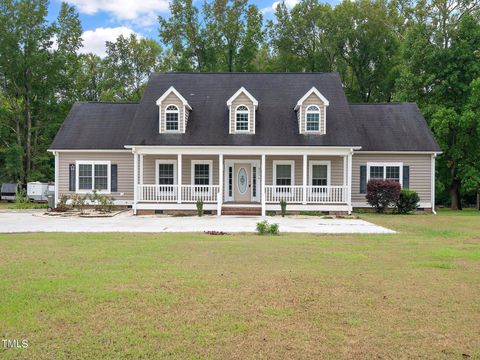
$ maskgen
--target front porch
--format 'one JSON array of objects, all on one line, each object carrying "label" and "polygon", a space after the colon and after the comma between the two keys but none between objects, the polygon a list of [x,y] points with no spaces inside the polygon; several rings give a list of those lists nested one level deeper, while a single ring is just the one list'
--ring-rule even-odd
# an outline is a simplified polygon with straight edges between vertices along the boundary
[{"label": "front porch", "polygon": [[139,210],[195,210],[197,201],[202,200],[204,204],[204,210],[222,214],[222,209],[235,207],[240,208],[258,208],[264,217],[267,211],[279,211],[281,200],[287,201],[287,211],[314,211],[351,212],[351,180],[352,148],[328,149],[314,148],[299,154],[300,149],[283,150],[279,154],[279,149],[252,152],[253,149],[242,149],[252,154],[239,155],[234,149],[223,149],[215,153],[208,153],[186,149],[177,149],[177,154],[172,154],[173,149],[144,148],[133,149],[134,157],[134,202],[133,207],[135,214]]}]

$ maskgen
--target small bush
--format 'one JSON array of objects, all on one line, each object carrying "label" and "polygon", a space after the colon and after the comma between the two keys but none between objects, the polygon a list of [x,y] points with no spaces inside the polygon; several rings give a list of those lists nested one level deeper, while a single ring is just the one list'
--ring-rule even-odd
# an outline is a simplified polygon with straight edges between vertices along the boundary
[{"label": "small bush", "polygon": [[279,225],[277,224],[269,224],[267,220],[263,220],[265,221],[258,222],[256,225],[256,229],[259,235],[263,235],[267,234],[278,235],[279,233]]},{"label": "small bush", "polygon": [[419,200],[420,200],[417,191],[402,189],[400,193],[399,197],[396,203],[396,212],[400,214],[407,214],[412,212],[416,210],[418,206]]},{"label": "small bush", "polygon": [[279,233],[279,225],[274,223],[275,224],[271,224],[269,229],[269,233],[273,235],[278,235]]},{"label": "small bush", "polygon": [[23,208],[28,207],[28,205],[30,202],[25,189],[20,189],[22,188],[17,187],[16,191],[15,202],[15,207],[18,208]]},{"label": "small bush", "polygon": [[71,206],[75,209],[77,209],[83,211],[83,207],[85,203],[85,198],[81,196],[78,194],[74,194],[70,197],[71,201]]},{"label": "small bush", "polygon": [[107,196],[100,196],[99,199],[99,203],[98,210],[103,213],[109,213],[112,211],[113,205],[113,201]]},{"label": "small bush", "polygon": [[69,210],[70,209],[67,203],[69,199],[68,195],[63,194],[62,196],[61,194],[57,205],[56,208],[52,209],[52,211],[57,212],[65,212]]},{"label": "small bush", "polygon": [[281,199],[280,203],[281,211],[281,216],[284,217],[285,217],[286,213],[286,210],[287,204],[286,200],[282,199]]},{"label": "small bush", "polygon": [[198,199],[196,203],[197,214],[200,218],[201,217],[204,215],[204,208],[203,210],[204,204],[202,199]]},{"label": "small bush", "polygon": [[366,197],[367,201],[371,206],[375,208],[377,212],[383,213],[389,206],[396,203],[399,198],[401,188],[399,183],[391,180],[381,180],[373,179],[368,182],[367,187],[367,193]]}]

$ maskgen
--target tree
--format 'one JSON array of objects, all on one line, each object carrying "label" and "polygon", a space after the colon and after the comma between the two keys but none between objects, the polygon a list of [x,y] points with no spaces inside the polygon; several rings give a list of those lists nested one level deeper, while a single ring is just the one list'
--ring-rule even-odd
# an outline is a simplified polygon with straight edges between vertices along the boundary
[{"label": "tree", "polygon": [[121,34],[115,42],[106,42],[106,49],[107,55],[104,60],[105,75],[102,84],[103,90],[101,96],[102,100],[122,100],[139,101],[142,95],[144,87],[148,78],[152,72],[158,71],[161,67],[161,56],[162,50],[159,44],[153,40],[144,38],[138,39],[135,34],[131,34],[127,39]]},{"label": "tree", "polygon": [[377,101],[390,101],[394,88],[394,73],[397,61],[398,37],[394,30],[398,15],[394,9],[389,9],[384,2],[379,1],[361,0],[356,2],[344,1],[333,9],[333,21],[332,30],[338,55],[346,66],[339,66],[343,81],[346,87],[347,95],[351,101],[360,101],[364,102]]}]

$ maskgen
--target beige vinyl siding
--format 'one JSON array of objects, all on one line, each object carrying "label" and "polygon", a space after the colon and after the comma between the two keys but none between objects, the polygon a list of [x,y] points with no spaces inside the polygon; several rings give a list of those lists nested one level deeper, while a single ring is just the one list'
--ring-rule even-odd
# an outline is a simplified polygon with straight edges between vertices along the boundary
[{"label": "beige vinyl siding", "polygon": [[69,165],[73,164],[77,161],[111,161],[111,164],[117,164],[117,192],[113,192],[109,195],[116,200],[133,200],[133,154],[129,152],[102,152],[99,149],[99,152],[59,152],[59,182],[58,187],[60,196],[64,194],[73,194],[74,192],[69,192]]},{"label": "beige vinyl siding", "polygon": [[[326,107],[320,98],[314,93],[313,93],[305,99],[299,110],[301,113],[297,116],[299,116],[299,133],[306,133],[306,110],[310,105],[315,105],[319,107],[320,111],[320,134],[326,134]],[[307,132],[308,134],[312,132]]]},{"label": "beige vinyl siding", "polygon": [[[191,168],[193,160],[211,160],[213,163],[212,173],[213,181],[212,185],[218,185],[219,183],[218,175],[219,167],[218,156],[210,156],[182,155],[182,185],[192,185],[191,176]],[[151,155],[144,155],[144,179],[143,177],[144,184],[156,184],[156,171],[155,166],[156,160],[173,160],[177,161],[177,167],[178,165],[178,157],[175,155],[171,156]]]},{"label": "beige vinyl siding", "polygon": [[[255,115],[255,111],[253,102],[242,92],[232,101],[232,105],[230,107],[230,133],[236,133],[236,108],[240,105],[244,105],[248,107],[249,111],[249,124],[250,128],[249,132],[253,134],[255,131],[255,121],[254,123]],[[244,133],[246,132],[241,132]]]},{"label": "beige vinyl siding", "polygon": [[161,126],[160,132],[166,132],[166,125],[165,112],[166,108],[170,105],[176,105],[179,109],[179,132],[185,132],[185,108],[182,101],[172,92],[163,100],[160,109],[161,114],[160,115],[160,128]]},{"label": "beige vinyl siding", "polygon": [[[330,161],[330,169],[331,175],[330,186],[342,186],[344,183],[344,162],[343,157],[339,156],[309,156],[307,161]],[[310,169],[310,165],[308,165],[307,176],[307,182],[309,181],[310,175],[309,171]]]},{"label": "beige vinyl siding", "polygon": [[360,203],[365,204],[365,194],[360,194],[360,165],[367,165],[367,162],[402,162],[404,166],[410,166],[410,184],[409,188],[416,191],[419,195],[421,203],[431,203],[431,154],[368,154],[354,153],[352,160],[352,203],[355,205]]}]

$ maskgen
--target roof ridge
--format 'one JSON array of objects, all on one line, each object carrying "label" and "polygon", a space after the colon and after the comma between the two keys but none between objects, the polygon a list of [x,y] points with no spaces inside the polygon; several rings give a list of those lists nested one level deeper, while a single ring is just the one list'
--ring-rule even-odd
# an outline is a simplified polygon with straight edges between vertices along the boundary
[{"label": "roof ridge", "polygon": [[137,105],[141,103],[139,102],[131,102],[123,101],[119,102],[111,101],[77,101],[74,103],[85,104],[135,104]]},{"label": "roof ridge", "polygon": [[414,102],[377,102],[373,103],[349,103],[349,105],[355,105],[353,106],[364,105],[398,105],[413,104],[417,104]]}]

